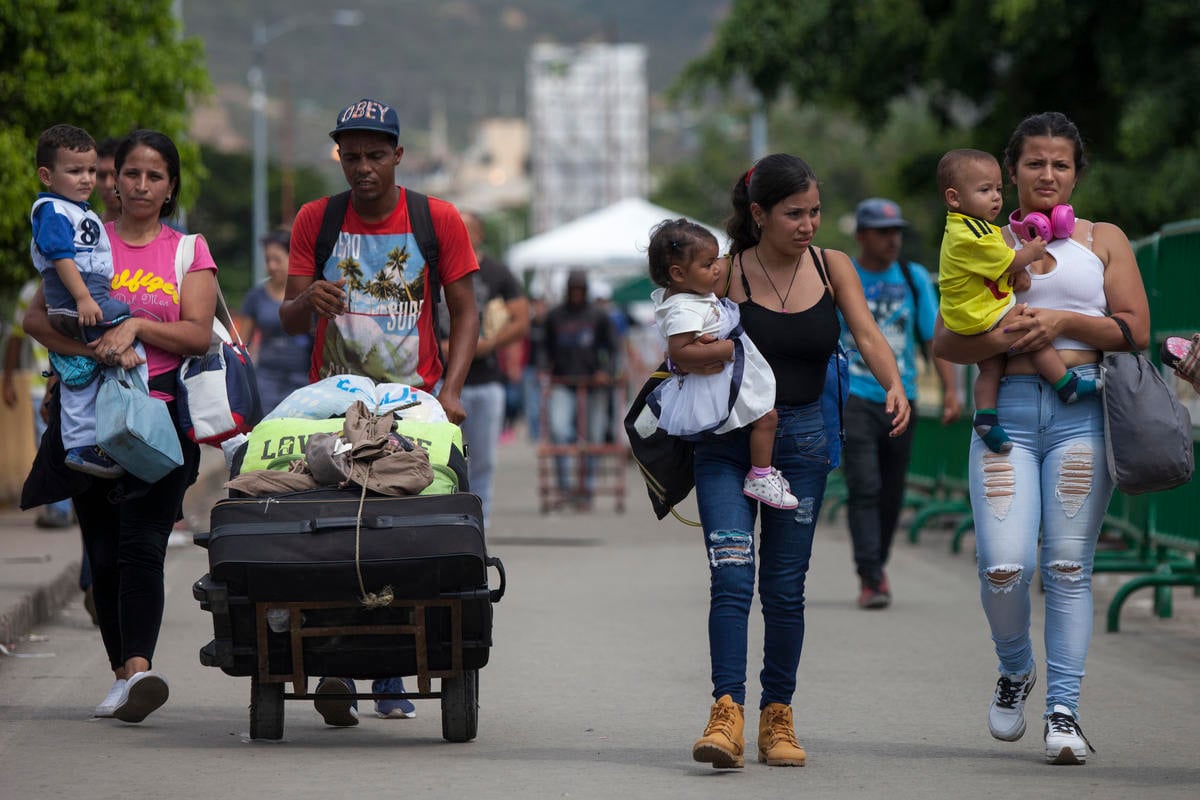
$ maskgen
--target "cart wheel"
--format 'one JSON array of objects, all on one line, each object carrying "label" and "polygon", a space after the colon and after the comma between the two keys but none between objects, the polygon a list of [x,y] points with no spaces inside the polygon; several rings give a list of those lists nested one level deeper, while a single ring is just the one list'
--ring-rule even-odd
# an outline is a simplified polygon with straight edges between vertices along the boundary
[{"label": "cart wheel", "polygon": [[477,735],[478,713],[478,670],[464,670],[461,674],[441,679],[441,695],[442,729],[443,738],[451,742],[465,742],[473,740]]},{"label": "cart wheel", "polygon": [[284,687],[282,683],[261,683],[256,676],[251,676],[250,733],[250,739],[268,739],[277,740],[282,739],[284,726]]}]

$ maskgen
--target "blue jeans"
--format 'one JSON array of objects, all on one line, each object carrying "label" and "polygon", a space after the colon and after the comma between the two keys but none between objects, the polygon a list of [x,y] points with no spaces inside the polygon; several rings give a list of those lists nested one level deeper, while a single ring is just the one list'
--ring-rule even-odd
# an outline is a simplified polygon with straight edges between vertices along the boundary
[{"label": "blue jeans", "polygon": [[[1101,401],[1095,396],[1067,405],[1061,402],[1053,388],[1038,376],[1009,376],[1002,380],[997,408],[1000,421],[1015,445],[1009,454],[993,454],[975,434],[971,441],[970,482],[982,600],[1002,673],[1012,676],[1027,673],[1034,664],[1031,639],[1031,581],[1034,569],[1039,568],[1045,592],[1046,708],[1061,703],[1076,712],[1093,623],[1092,574],[1097,538],[1113,489],[1106,467]],[[1090,365],[1074,370],[1083,378],[1096,379],[1099,367]]]},{"label": "blue jeans", "polygon": [[[596,387],[582,390],[585,396],[585,418],[582,430],[583,438],[581,442],[579,422],[577,416],[580,390],[573,386],[556,384],[551,386],[548,398],[548,419],[551,441],[556,444],[592,443],[597,444],[604,442],[608,432],[611,391],[608,387]],[[585,458],[582,486],[572,486],[570,460],[567,456],[555,456],[558,489],[563,492],[578,489],[590,496],[594,484],[595,456],[589,456]]]},{"label": "blue jeans", "polygon": [[[765,624],[760,708],[771,702],[791,704],[804,637],[804,589],[816,524],[826,484],[828,459],[823,420],[818,402],[798,407],[777,406],[779,418],[773,463],[786,477],[801,505],[789,512],[763,506],[760,541],[757,549],[759,593]],[[748,428],[724,436],[707,439],[696,444],[694,463],[696,494],[710,567],[709,641],[714,699],[729,694],[736,703],[744,704],[747,663],[747,628],[755,581],[754,527],[759,504],[742,494],[743,483],[750,466]]]},{"label": "blue jeans", "polygon": [[470,490],[481,498],[486,529],[490,517],[496,448],[504,420],[505,402],[505,392],[503,384],[498,382],[463,386],[461,400],[467,415],[461,426],[468,452]]},{"label": "blue jeans", "polygon": [[524,417],[526,422],[528,439],[533,442],[539,442],[541,434],[541,421],[542,385],[538,369],[531,365],[527,365],[522,372],[522,405]]}]

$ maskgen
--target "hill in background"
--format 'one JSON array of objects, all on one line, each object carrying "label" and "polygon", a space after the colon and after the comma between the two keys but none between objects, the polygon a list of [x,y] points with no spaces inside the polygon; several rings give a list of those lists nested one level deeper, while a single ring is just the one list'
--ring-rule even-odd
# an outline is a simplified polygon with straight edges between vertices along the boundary
[{"label": "hill in background", "polygon": [[331,24],[334,6],[315,0],[265,0],[248,4],[229,0],[183,2],[185,33],[205,41],[209,72],[218,92],[213,106],[197,115],[197,135],[226,149],[248,149],[252,131],[247,74],[254,61],[253,30],[259,20],[282,31],[265,47],[263,63],[270,103],[269,127],[273,159],[285,147],[299,163],[326,163],[331,149],[327,134],[337,110],[354,99],[370,97],[394,104],[400,116],[404,142],[412,158],[422,158],[435,108],[441,111],[448,123],[447,137],[452,147],[461,148],[470,140],[475,122],[489,116],[524,116],[525,61],[531,44],[542,41],[569,44],[600,41],[645,43],[650,92],[664,90],[686,62],[703,52],[717,23],[726,14],[728,0],[674,0],[670,3],[641,0],[608,0],[602,3],[579,0],[399,0],[340,0],[339,7],[361,11],[361,25],[343,28]]}]

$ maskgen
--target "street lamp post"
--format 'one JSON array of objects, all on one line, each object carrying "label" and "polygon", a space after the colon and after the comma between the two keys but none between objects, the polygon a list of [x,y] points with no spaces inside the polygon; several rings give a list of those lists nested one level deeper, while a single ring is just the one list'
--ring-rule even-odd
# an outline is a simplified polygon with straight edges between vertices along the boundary
[{"label": "street lamp post", "polygon": [[[262,21],[256,22],[253,33],[253,64],[248,74],[248,81],[251,91],[250,105],[253,117],[252,148],[252,245],[253,283],[257,284],[265,279],[265,260],[260,242],[267,232],[268,222],[267,172],[268,152],[266,110],[267,98],[263,67],[266,47],[269,42],[303,25],[320,22],[320,18],[300,16],[269,23]],[[327,21],[331,25],[346,27],[358,27],[364,17],[361,11],[350,9],[340,9],[334,11]]]}]

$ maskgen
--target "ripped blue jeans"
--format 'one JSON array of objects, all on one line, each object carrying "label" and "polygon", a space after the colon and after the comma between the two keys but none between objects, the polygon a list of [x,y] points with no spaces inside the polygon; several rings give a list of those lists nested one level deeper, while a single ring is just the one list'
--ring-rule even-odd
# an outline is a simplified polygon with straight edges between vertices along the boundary
[{"label": "ripped blue jeans", "polygon": [[[1092,570],[1099,531],[1113,490],[1106,466],[1102,408],[1097,396],[1069,405],[1062,403],[1051,386],[1037,376],[1010,376],[1003,379],[999,392],[998,417],[1015,445],[1009,454],[994,454],[973,434],[970,455],[970,484],[983,608],[990,626],[1001,673],[1011,676],[1026,674],[1034,663],[1031,638],[1031,578],[1039,569],[1045,591],[1046,708],[1060,703],[1077,712],[1082,678],[1093,627]],[[1096,379],[1099,367],[1092,365],[1074,368],[1084,378]]]},{"label": "ripped blue jeans", "polygon": [[743,481],[750,467],[748,429],[705,440],[696,444],[694,462],[696,492],[710,571],[709,641],[714,699],[729,694],[738,704],[745,704],[748,622],[758,565],[759,596],[765,623],[760,709],[770,702],[791,704],[804,637],[805,580],[810,560],[814,530],[824,493],[828,468],[827,447],[819,402],[797,407],[779,406],[773,465],[784,474],[800,504],[796,510],[784,511],[762,506],[761,535],[756,549],[754,538],[758,503],[742,494]]}]

